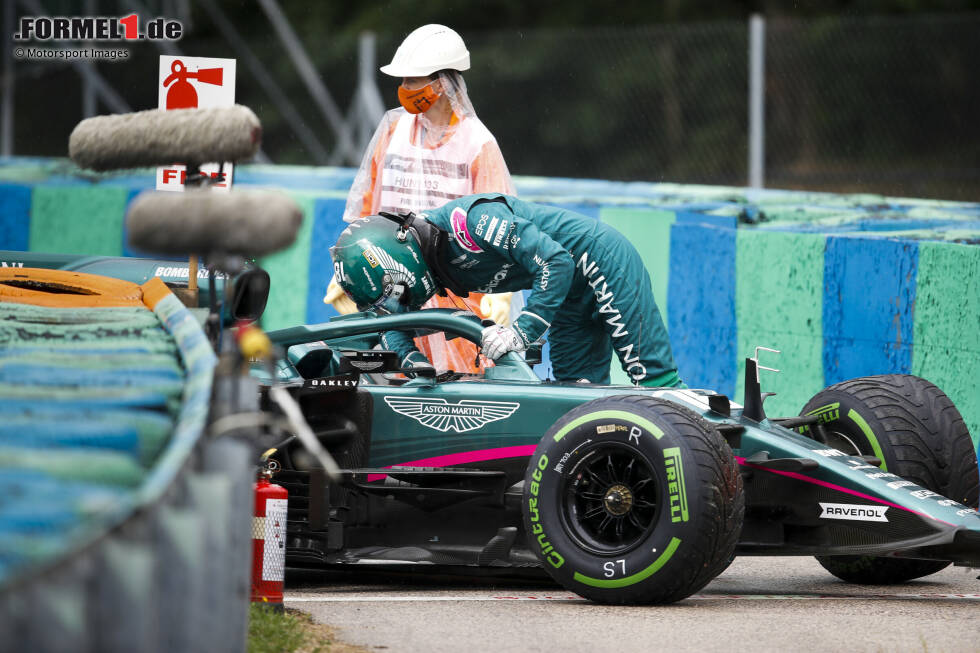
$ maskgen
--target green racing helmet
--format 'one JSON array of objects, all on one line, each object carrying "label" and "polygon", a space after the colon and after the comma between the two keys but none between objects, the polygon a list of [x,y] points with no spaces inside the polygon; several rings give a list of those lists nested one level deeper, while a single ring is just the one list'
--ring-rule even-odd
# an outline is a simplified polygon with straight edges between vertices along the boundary
[{"label": "green racing helmet", "polygon": [[417,230],[411,226],[411,221],[401,226],[392,218],[375,215],[353,221],[342,233],[330,251],[333,260],[336,281],[361,310],[378,310],[383,313],[397,313],[420,308],[438,289],[433,276],[423,257]]}]

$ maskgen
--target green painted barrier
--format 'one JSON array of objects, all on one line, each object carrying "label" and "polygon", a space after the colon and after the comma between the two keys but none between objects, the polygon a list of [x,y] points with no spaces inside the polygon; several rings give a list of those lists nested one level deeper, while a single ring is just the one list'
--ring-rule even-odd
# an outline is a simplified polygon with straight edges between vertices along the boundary
[{"label": "green painted barrier", "polygon": [[926,378],[945,390],[963,415],[975,442],[980,438],[980,247],[946,243],[925,242],[920,244],[917,293],[916,297],[912,373]]},{"label": "green painted barrier", "polygon": [[736,397],[744,396],[744,359],[755,354],[755,347],[763,346],[782,350],[781,356],[762,352],[760,358],[763,365],[782,370],[779,374],[761,371],[764,391],[778,393],[766,400],[767,413],[773,415],[795,415],[815,393],[823,388],[822,337],[822,315],[824,259],[824,237],[816,234],[773,233],[751,230],[738,230],[736,242],[736,284],[735,307],[738,328],[737,351]]}]

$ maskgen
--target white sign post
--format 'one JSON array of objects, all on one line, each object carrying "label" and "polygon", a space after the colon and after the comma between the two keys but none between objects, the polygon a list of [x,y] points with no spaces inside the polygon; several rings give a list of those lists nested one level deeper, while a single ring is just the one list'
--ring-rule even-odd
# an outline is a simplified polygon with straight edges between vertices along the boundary
[{"label": "white sign post", "polygon": [[[193,108],[231,107],[235,104],[236,60],[231,59],[176,56],[160,56],[158,91],[158,108],[167,110]],[[157,168],[156,190],[181,192],[185,189],[186,167],[177,163],[169,166]],[[211,190],[228,192],[232,184],[233,166],[232,162],[213,162],[200,165],[199,172],[219,179],[208,186]],[[189,257],[188,290],[196,295],[197,287],[198,261],[195,254]]]},{"label": "white sign post", "polygon": [[[161,56],[159,69],[158,108],[165,109],[231,107],[235,102],[236,60],[232,59],[174,56]],[[185,166],[179,165],[173,165],[157,169],[156,190],[183,191],[186,172]],[[215,190],[228,191],[232,183],[233,163],[224,162],[224,179],[210,187]],[[199,172],[216,177],[221,169],[221,163],[216,162],[203,164]]]}]

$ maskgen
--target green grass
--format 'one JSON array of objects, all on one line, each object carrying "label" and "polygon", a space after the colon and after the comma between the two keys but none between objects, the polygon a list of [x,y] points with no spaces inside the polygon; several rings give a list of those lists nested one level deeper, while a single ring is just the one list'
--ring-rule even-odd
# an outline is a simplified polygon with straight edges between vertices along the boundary
[{"label": "green grass", "polygon": [[255,604],[250,605],[248,641],[248,653],[293,653],[307,642],[309,635],[308,627],[309,619],[290,611],[281,612]]}]

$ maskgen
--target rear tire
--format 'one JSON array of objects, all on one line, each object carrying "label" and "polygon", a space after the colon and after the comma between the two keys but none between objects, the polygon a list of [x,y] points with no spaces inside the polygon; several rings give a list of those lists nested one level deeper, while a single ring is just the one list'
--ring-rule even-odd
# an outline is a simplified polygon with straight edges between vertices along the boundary
[{"label": "rear tire", "polygon": [[592,600],[604,603],[669,603],[683,599],[702,588],[728,565],[741,530],[744,511],[742,480],[728,444],[713,425],[683,407],[643,395],[602,398],[579,406],[562,417],[544,436],[531,459],[525,478],[523,513],[528,545],[552,577],[566,588]]},{"label": "rear tire", "polygon": [[[978,499],[978,465],[971,438],[960,413],[946,395],[934,384],[913,375],[884,375],[854,379],[830,386],[813,397],[802,410],[801,415],[819,415],[828,445],[850,454],[872,455],[882,459],[882,469],[971,507],[976,507]],[[895,584],[932,574],[948,566],[950,562],[865,556],[815,556],[821,565],[841,580],[862,584]]]}]

